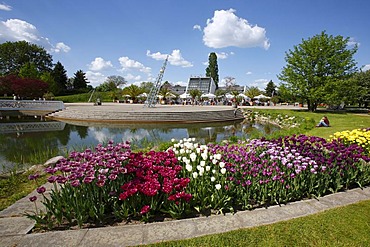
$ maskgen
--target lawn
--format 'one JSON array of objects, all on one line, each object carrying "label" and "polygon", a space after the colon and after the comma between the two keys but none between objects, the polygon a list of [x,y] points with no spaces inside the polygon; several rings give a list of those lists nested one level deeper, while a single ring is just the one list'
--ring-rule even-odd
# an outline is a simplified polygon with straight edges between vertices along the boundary
[{"label": "lawn", "polygon": [[148,246],[210,246],[214,247],[235,246],[313,246],[317,247],[322,246],[370,246],[370,200],[346,206],[333,209],[313,215],[269,225],[246,229],[242,229],[225,233],[178,241],[174,241],[150,245]]}]

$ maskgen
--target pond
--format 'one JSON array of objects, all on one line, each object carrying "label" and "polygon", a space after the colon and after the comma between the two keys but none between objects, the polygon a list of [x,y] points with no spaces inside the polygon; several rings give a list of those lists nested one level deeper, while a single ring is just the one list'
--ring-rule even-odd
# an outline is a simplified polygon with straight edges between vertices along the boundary
[{"label": "pond", "polygon": [[268,135],[279,128],[277,126],[241,121],[213,123],[185,124],[119,124],[76,122],[66,122],[50,121],[41,116],[27,116],[15,115],[13,116],[0,117],[0,170],[7,170],[18,164],[30,164],[35,163],[34,160],[45,160],[57,155],[66,155],[71,149],[80,150],[94,147],[99,143],[104,143],[110,140],[117,142],[130,141],[133,149],[157,145],[164,141],[168,141],[174,138],[178,140],[184,138],[195,137],[199,143],[217,142],[228,139],[233,136],[241,137],[247,139],[253,133],[257,132]]}]

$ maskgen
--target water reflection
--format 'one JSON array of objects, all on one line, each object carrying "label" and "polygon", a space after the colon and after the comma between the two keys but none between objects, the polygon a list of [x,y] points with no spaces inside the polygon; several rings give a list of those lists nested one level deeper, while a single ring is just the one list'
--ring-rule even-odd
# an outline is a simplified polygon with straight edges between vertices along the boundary
[{"label": "water reflection", "polygon": [[[0,119],[0,164],[7,166],[11,166],[19,163],[31,163],[37,157],[44,157],[42,155],[50,155],[64,154],[65,150],[77,149],[81,150],[85,148],[95,146],[100,143],[110,140],[117,142],[129,140],[137,147],[141,147],[150,143],[153,147],[163,141],[167,141],[173,138],[180,139],[184,138],[195,137],[200,143],[216,142],[228,139],[233,136],[248,138],[255,133],[269,134],[278,128],[273,126],[237,121],[233,122],[213,123],[185,124],[126,124],[104,123],[72,122],[65,122],[49,121],[40,117],[34,117],[19,116]],[[9,125],[19,125],[22,124],[23,128],[10,131]]]}]

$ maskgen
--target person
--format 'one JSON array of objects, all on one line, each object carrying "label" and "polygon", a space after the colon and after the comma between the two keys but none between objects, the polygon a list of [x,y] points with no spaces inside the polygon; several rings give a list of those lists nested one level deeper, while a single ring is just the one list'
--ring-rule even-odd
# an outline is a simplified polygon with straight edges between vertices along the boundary
[{"label": "person", "polygon": [[327,117],[328,116],[324,116],[320,121],[316,127],[329,127],[330,125],[329,121]]}]

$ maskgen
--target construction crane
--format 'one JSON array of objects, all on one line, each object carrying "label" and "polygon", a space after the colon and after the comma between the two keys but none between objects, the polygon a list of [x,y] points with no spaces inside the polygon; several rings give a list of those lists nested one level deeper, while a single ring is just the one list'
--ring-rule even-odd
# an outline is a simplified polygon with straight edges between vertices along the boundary
[{"label": "construction crane", "polygon": [[161,69],[159,73],[155,83],[151,89],[146,102],[145,106],[150,107],[154,107],[157,101],[157,96],[159,91],[161,87],[161,83],[164,73],[168,60],[168,54]]}]

